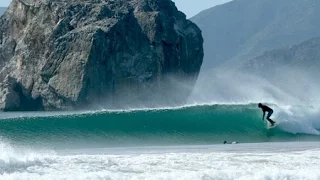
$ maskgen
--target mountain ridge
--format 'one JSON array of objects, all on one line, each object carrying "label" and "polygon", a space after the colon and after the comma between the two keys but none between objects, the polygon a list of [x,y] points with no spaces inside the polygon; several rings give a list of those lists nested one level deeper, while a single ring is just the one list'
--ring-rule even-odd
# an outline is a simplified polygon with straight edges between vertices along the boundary
[{"label": "mountain ridge", "polygon": [[0,16],[4,13],[7,8],[8,7],[0,7]]},{"label": "mountain ridge", "polygon": [[318,71],[318,67],[320,66],[320,37],[315,37],[298,44],[284,47],[265,52],[261,55],[249,60],[243,62],[241,68],[241,69],[245,71],[249,71],[255,74],[263,75],[264,74],[280,74],[286,70],[283,69],[298,69],[310,72],[314,72]]},{"label": "mountain ridge", "polygon": [[316,19],[320,19],[320,12],[316,10],[320,8],[320,1],[312,0],[284,0],[280,1],[272,0],[262,0],[258,1],[250,0],[237,0],[205,10],[190,19],[197,24],[203,32],[205,56],[202,70],[209,70],[215,67],[225,66],[228,67],[235,65],[239,65],[242,61],[247,60],[260,55],[266,51],[283,47],[289,45],[297,44],[308,39],[315,37],[320,36],[320,22]]}]

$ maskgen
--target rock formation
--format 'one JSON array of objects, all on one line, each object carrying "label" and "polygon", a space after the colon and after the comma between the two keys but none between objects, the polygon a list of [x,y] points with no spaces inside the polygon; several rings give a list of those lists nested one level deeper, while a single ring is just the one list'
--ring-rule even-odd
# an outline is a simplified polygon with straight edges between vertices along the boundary
[{"label": "rock formation", "polygon": [[0,109],[5,110],[61,110],[92,107],[95,105],[119,108],[136,104],[151,106],[158,104],[176,104],[183,103],[188,96],[197,78],[203,60],[203,40],[199,28],[185,17],[184,13],[179,12],[171,0],[20,0],[14,0],[0,19]]}]

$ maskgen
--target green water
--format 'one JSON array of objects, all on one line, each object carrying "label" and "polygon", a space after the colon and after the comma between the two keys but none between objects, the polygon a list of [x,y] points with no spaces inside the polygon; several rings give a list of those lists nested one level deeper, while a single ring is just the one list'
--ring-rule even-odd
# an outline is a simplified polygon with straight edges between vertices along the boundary
[{"label": "green water", "polygon": [[210,105],[206,106],[197,106],[167,109],[126,111],[107,111],[87,113],[75,113],[67,115],[57,115],[41,116],[36,114],[31,116],[24,116],[16,118],[9,116],[0,120],[0,134],[2,141],[9,141],[10,143],[34,146],[43,146],[51,148],[78,148],[136,146],[165,145],[210,144],[221,143],[226,140],[227,142],[236,141],[243,143],[261,142],[314,140],[318,141],[320,136],[304,133],[293,133],[287,130],[280,124],[276,128],[268,129],[266,123],[261,118],[261,111],[254,105]]}]

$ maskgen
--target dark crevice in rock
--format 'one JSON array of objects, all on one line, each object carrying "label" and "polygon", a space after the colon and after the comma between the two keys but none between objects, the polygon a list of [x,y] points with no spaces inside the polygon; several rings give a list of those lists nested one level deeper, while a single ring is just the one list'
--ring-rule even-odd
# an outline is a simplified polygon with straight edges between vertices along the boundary
[{"label": "dark crevice in rock", "polygon": [[35,98],[35,99],[30,96],[32,95],[29,94],[27,95],[23,93],[27,91],[21,84],[17,84],[17,85],[14,90],[15,90],[20,98],[20,107],[16,109],[13,110],[16,111],[37,111],[44,110],[42,102],[42,98],[40,97]]}]

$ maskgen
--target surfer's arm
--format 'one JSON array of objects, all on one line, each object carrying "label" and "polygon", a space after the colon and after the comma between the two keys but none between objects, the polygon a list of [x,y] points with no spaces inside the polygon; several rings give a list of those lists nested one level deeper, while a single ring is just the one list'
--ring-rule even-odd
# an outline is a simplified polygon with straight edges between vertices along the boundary
[{"label": "surfer's arm", "polygon": [[265,111],[263,111],[263,115],[262,120],[264,120],[265,116]]}]

